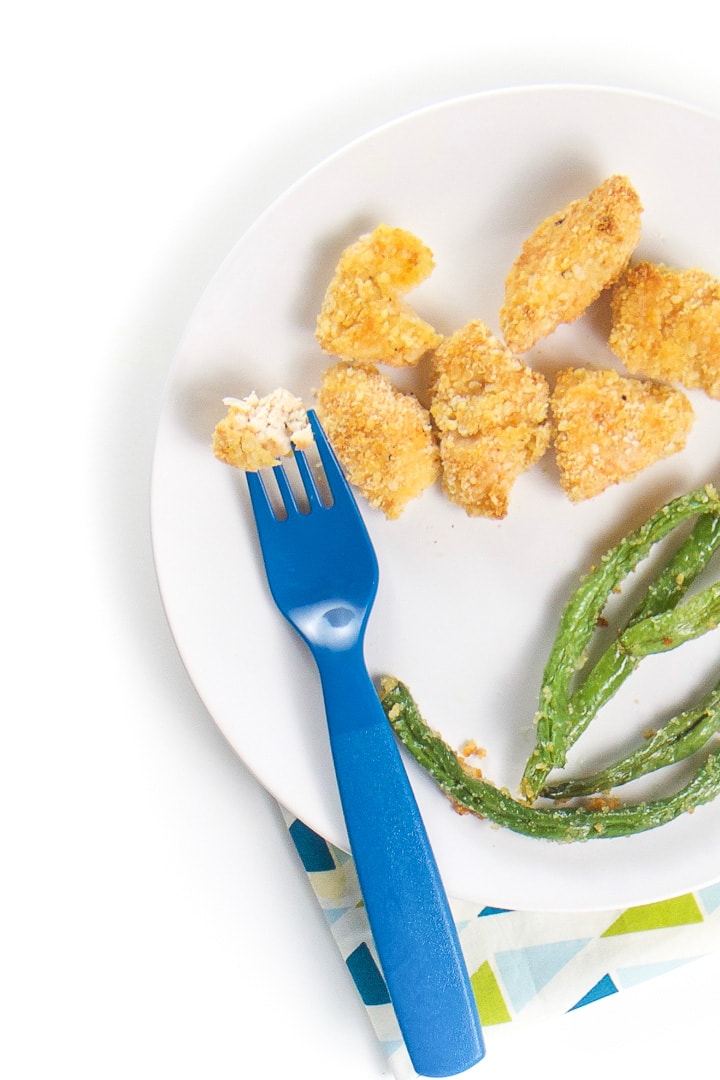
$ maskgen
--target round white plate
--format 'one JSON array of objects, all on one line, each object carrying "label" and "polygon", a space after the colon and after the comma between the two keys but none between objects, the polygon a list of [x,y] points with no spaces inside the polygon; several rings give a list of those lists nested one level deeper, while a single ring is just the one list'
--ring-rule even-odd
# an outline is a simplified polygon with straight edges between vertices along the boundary
[{"label": "round white plate", "polygon": [[[210,433],[225,411],[221,398],[285,386],[311,403],[327,359],[314,341],[315,319],[339,253],[360,234],[383,222],[412,230],[433,250],[437,266],[431,278],[407,299],[443,334],[479,317],[496,330],[504,278],[524,239],[540,220],[615,172],[629,175],[645,206],[639,256],[720,273],[720,121],[655,97],[600,88],[546,87],[501,91],[450,101],[390,124],[345,148],[301,180],[241,238],[208,287],[187,329],[171,373],[157,438],[152,495],[152,530],[159,581],[170,624],[188,671],[208,710],[245,763],[279,801],[338,847],[347,844],[326,737],[323,708],[312,658],[269,600],[242,474],[213,459]],[[559,490],[552,452],[518,481],[504,522],[470,519],[433,488],[393,523],[362,505],[381,567],[381,586],[366,640],[371,674],[391,673],[408,682],[430,724],[455,746],[472,737],[488,751],[483,770],[490,779],[515,789],[532,742],[532,722],[541,675],[561,607],[583,571],[605,548],[669,498],[720,476],[720,403],[694,392],[696,422],[686,450],[580,506],[571,504]],[[525,838],[456,812],[410,758],[407,764],[450,896],[507,908],[581,910],[644,903],[693,889],[720,877],[720,800],[660,829],[631,838],[565,845]],[[718,632],[673,653],[647,660],[573,751],[572,766],[590,767],[688,703],[717,678]],[[602,298],[580,322],[560,329],[529,353],[529,361],[549,376],[566,364],[617,366],[606,346],[608,305]]]}]

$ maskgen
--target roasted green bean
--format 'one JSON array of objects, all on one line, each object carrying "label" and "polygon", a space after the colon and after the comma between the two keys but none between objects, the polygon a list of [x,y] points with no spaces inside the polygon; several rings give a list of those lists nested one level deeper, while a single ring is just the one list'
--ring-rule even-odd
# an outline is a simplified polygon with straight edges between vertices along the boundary
[{"label": "roasted green bean", "polygon": [[387,677],[381,682],[380,697],[384,710],[393,729],[408,751],[435,780],[441,789],[456,807],[528,836],[563,842],[620,837],[656,828],[714,799],[720,790],[720,752],[709,754],[690,781],[678,791],[665,797],[632,805],[592,807],[538,807],[514,798],[507,789],[498,788],[487,780],[474,774],[442,738],[428,727],[407,687],[394,678]]},{"label": "roasted green bean", "polygon": [[[720,545],[720,518],[707,513],[699,518],[691,533],[648,588],[640,604],[627,622],[625,629],[629,629],[642,620],[662,613],[678,603],[703,570]],[[572,695],[573,714],[568,740],[568,747],[573,744],[591,720],[636,667],[639,660],[624,648],[617,636]]]},{"label": "roasted green bean", "polygon": [[669,720],[657,731],[647,738],[641,746],[604,769],[584,777],[575,777],[546,786],[541,792],[541,796],[556,799],[566,799],[609,791],[632,781],[643,775],[662,769],[686,759],[703,748],[710,738],[720,730],[720,683],[696,706],[680,713]]},{"label": "roasted green bean", "polygon": [[[567,751],[600,708],[635,669],[643,656],[673,648],[717,625],[720,618],[720,586],[713,586],[682,604],[678,603],[720,543],[720,497],[710,484],[667,503],[638,528],[613,547],[585,577],[564,610],[544,672],[536,721],[536,743],[524,770],[521,785],[525,797],[531,802],[543,787],[551,770],[565,765]],[[574,691],[572,687],[585,665],[586,652],[610,596],[656,545],[688,518],[699,517],[694,530],[650,588],[620,634]]]},{"label": "roasted green bean", "polygon": [[[485,779],[428,727],[406,686],[390,676],[382,680],[381,701],[393,729],[409,751],[457,807],[524,835],[562,841],[624,836],[657,827],[715,798],[720,791],[720,750],[710,751],[709,740],[720,731],[720,682],[696,705],[671,718],[638,748],[590,776],[547,782],[551,770],[564,765],[568,749],[645,656],[670,650],[720,625],[720,583],[716,583],[689,597],[685,596],[720,546],[720,496],[709,484],[668,503],[608,551],[584,578],[566,606],[544,671],[536,723],[536,742],[521,779],[521,798]],[[600,623],[610,596],[657,544],[686,520],[696,516],[695,526],[646,590],[639,604],[592,667],[586,662],[589,643]],[[684,760],[697,754],[701,761],[690,781],[667,796],[631,803],[605,797],[613,788]],[[558,801],[596,794],[603,796],[579,805],[558,805]],[[538,794],[555,801],[555,805],[533,805]]]}]

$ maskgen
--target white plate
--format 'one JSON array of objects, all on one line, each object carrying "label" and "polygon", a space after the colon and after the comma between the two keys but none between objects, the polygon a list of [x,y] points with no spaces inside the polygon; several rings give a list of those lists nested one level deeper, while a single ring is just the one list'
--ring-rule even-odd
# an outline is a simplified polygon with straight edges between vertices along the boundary
[{"label": "white plate", "polygon": [[[212,458],[210,432],[224,412],[221,397],[287,386],[309,402],[327,361],[314,341],[314,320],[341,248],[381,221],[405,227],[423,239],[435,253],[435,273],[408,300],[444,334],[480,317],[496,330],[504,277],[524,238],[541,219],[617,171],[629,175],[645,206],[639,255],[720,274],[720,121],[679,105],[641,94],[596,88],[546,87],[511,90],[458,99],[409,116],[354,143],[315,169],[275,203],[238,243],[212,280],[187,329],[171,373],[154,459],[152,526],[159,581],[171,628],[192,680],[208,709],[242,759],[279,801],[340,848],[348,843],[336,794],[315,669],[307,652],[268,599],[242,475]],[[408,682],[428,720],[455,746],[471,737],[487,749],[485,775],[515,789],[529,748],[539,680],[561,606],[581,573],[601,551],[666,499],[720,476],[720,403],[693,393],[697,420],[686,450],[581,506],[570,504],[558,487],[551,454],[518,481],[504,522],[470,519],[432,489],[393,523],[363,507],[381,566],[381,588],[366,641],[371,673],[391,673]],[[720,801],[653,832],[626,839],[564,845],[528,839],[456,812],[410,759],[412,779],[450,895],[506,908],[588,910],[642,903],[683,892],[720,878]],[[572,761],[587,765],[695,698],[699,688],[716,679],[718,632],[673,653],[649,660],[577,746]],[[529,360],[548,375],[564,364],[614,365],[606,346],[606,307],[601,300],[582,321],[558,331],[534,349]]]}]

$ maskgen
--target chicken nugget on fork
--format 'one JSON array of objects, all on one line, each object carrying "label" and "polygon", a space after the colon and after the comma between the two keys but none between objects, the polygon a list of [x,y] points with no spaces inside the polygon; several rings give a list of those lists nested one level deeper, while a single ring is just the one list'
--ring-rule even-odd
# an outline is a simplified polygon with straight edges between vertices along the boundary
[{"label": "chicken nugget on fork", "polygon": [[279,460],[291,454],[293,446],[298,449],[307,449],[314,439],[305,408],[301,400],[283,388],[279,388],[260,398],[254,391],[244,398],[227,397],[222,400],[227,407],[227,414],[216,425],[213,435],[213,451],[218,459],[246,471],[254,471],[278,464]]}]

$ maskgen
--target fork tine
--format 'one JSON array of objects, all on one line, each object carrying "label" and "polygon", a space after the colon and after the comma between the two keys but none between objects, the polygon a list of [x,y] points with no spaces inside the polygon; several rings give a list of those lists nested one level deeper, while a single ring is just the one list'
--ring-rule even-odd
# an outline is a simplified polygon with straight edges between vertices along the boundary
[{"label": "fork tine", "polygon": [[347,481],[334,452],[316,414],[315,410],[308,410],[307,415],[314,434],[317,448],[325,473],[328,486],[335,501],[339,494],[348,492]]},{"label": "fork tine", "polygon": [[295,496],[292,491],[286,472],[282,465],[275,465],[272,469],[282,501],[288,514],[299,511]]},{"label": "fork tine", "polygon": [[[308,410],[308,417],[314,434],[316,447],[324,470],[327,486],[335,502],[339,494],[347,491],[347,481],[314,410]],[[255,516],[261,515],[264,521],[279,519],[270,494],[260,472],[245,473]],[[293,454],[310,510],[325,508],[325,503],[304,451],[293,450]],[[278,463],[272,470],[281,500],[287,513],[301,513],[300,508],[283,465]]]},{"label": "fork tine", "polygon": [[258,522],[265,522],[275,518],[275,514],[270,497],[262,478],[260,472],[251,472],[247,471],[245,475],[255,516]]},{"label": "fork tine", "polygon": [[294,455],[297,466],[309,504],[310,510],[322,508],[323,505],[319,490],[306,456],[304,452],[296,450]]}]

